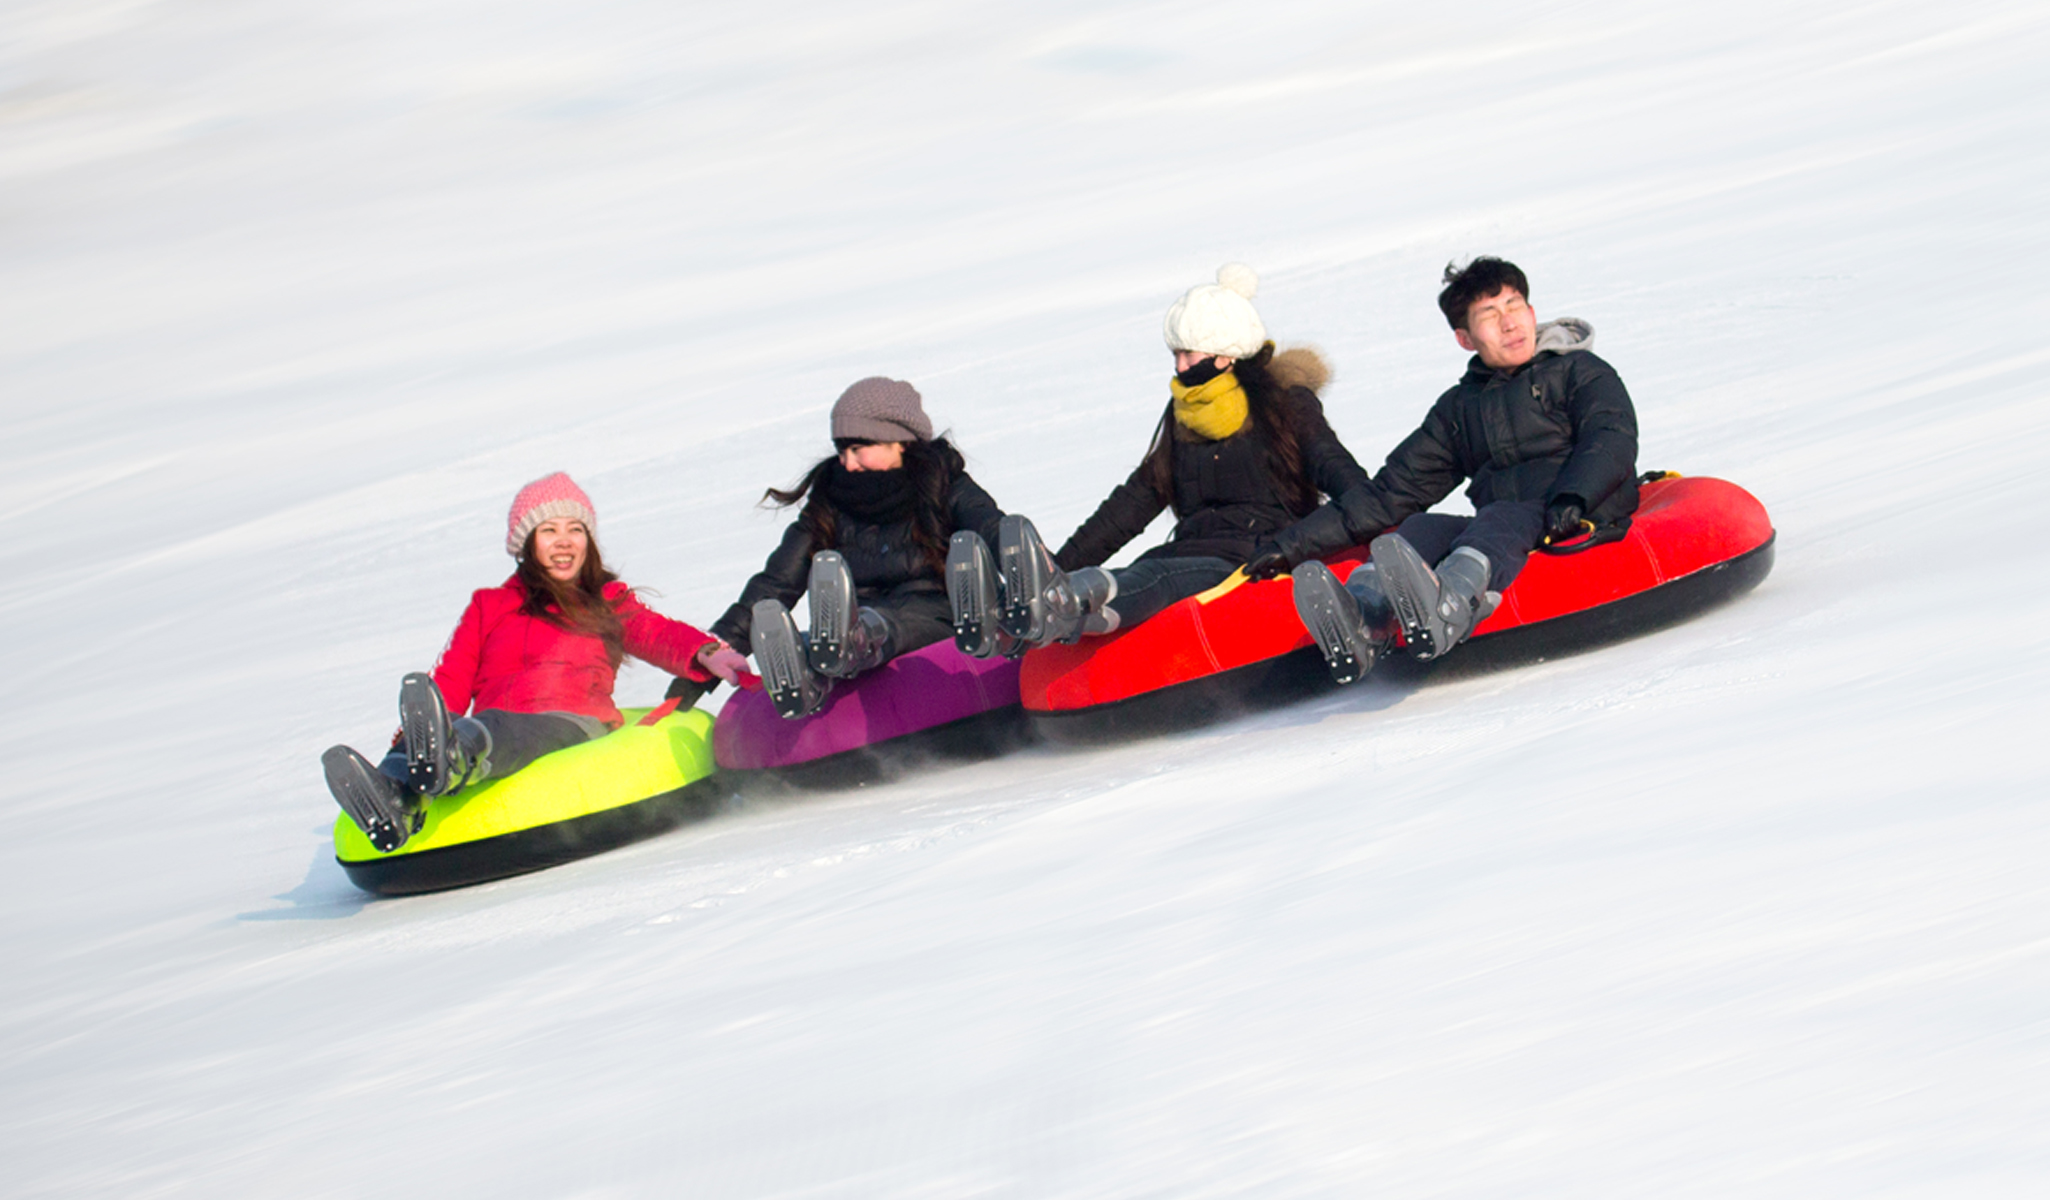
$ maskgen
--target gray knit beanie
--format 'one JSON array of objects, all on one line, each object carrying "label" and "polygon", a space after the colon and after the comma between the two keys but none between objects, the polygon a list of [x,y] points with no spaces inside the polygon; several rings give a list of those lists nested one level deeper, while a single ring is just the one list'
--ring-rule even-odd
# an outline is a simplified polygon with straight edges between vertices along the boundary
[{"label": "gray knit beanie", "polygon": [[880,377],[861,379],[846,389],[834,405],[831,416],[832,438],[877,442],[927,441],[933,437],[932,424],[923,410],[921,396],[909,382]]}]

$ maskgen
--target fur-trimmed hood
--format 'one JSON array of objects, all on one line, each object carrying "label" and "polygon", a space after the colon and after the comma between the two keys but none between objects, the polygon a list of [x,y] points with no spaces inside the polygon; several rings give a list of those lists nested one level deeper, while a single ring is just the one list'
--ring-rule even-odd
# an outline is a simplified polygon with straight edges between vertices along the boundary
[{"label": "fur-trimmed hood", "polygon": [[1268,368],[1268,373],[1279,387],[1284,390],[1295,387],[1302,387],[1319,394],[1332,377],[1333,370],[1318,348],[1305,345],[1277,351]]}]

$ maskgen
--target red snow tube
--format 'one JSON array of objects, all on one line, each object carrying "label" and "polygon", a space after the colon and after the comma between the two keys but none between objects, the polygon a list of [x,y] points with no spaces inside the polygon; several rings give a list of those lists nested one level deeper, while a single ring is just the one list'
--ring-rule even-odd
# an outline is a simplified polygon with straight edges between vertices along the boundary
[{"label": "red snow tube", "polygon": [[[1646,483],[1626,536],[1571,554],[1534,553],[1493,614],[1444,663],[1462,670],[1536,660],[1640,633],[1693,615],[1756,585],[1772,566],[1774,532],[1764,507],[1742,487],[1712,478],[1662,477]],[[1031,651],[1022,663],[1022,703],[1039,731],[1061,741],[1094,741],[1189,725],[1332,688],[1320,656],[1293,609],[1292,582],[1285,578],[1237,587],[1205,603],[1200,596],[1183,601],[1142,624],[1106,637]],[[1342,579],[1365,558],[1364,548],[1327,559]],[[1396,656],[1376,672],[1414,673],[1437,667]]]}]

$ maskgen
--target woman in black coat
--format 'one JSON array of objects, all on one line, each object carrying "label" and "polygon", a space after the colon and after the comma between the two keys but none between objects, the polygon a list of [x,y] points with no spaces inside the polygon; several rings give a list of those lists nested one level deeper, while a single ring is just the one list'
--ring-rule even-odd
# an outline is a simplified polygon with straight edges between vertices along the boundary
[{"label": "woman in black coat", "polygon": [[[1314,351],[1299,349],[1277,354],[1250,302],[1258,282],[1251,269],[1233,263],[1219,270],[1217,284],[1192,288],[1168,313],[1164,336],[1176,359],[1170,400],[1144,459],[1054,555],[1048,553],[1029,519],[1004,517],[993,557],[984,538],[957,533],[949,550],[949,586],[958,644],[968,653],[984,655],[1109,631],[1145,620],[1180,600],[1220,584],[1242,566],[1254,577],[1267,578],[1291,565],[1273,539],[1321,504],[1368,478],[1327,423],[1316,393],[1330,372]],[[1163,509],[1172,509],[1177,522],[1169,539],[1126,567],[1108,571],[1099,566],[1145,529]]]},{"label": "woman in black coat", "polygon": [[[716,636],[753,655],[779,713],[794,718],[816,711],[835,679],[851,678],[902,654],[941,640],[949,634],[949,608],[942,579],[949,538],[960,530],[994,537],[1002,510],[966,472],[962,455],[944,438],[935,438],[916,389],[902,381],[870,377],[846,389],[831,413],[836,454],[817,463],[792,489],[768,489],[764,501],[803,507],[762,570],[748,581],[735,604],[712,626]],[[798,633],[789,607],[810,593],[809,633]]]}]

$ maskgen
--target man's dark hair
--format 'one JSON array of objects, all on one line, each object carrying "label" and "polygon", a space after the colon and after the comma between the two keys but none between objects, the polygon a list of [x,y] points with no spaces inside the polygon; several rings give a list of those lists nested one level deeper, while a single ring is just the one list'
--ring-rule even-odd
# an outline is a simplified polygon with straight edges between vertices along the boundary
[{"label": "man's dark hair", "polygon": [[1468,329],[1468,314],[1472,303],[1495,296],[1505,287],[1512,288],[1528,301],[1530,292],[1525,274],[1514,264],[1493,256],[1483,256],[1475,259],[1462,269],[1448,263],[1443,276],[1444,287],[1438,298],[1438,304],[1453,329],[1462,331]]}]

